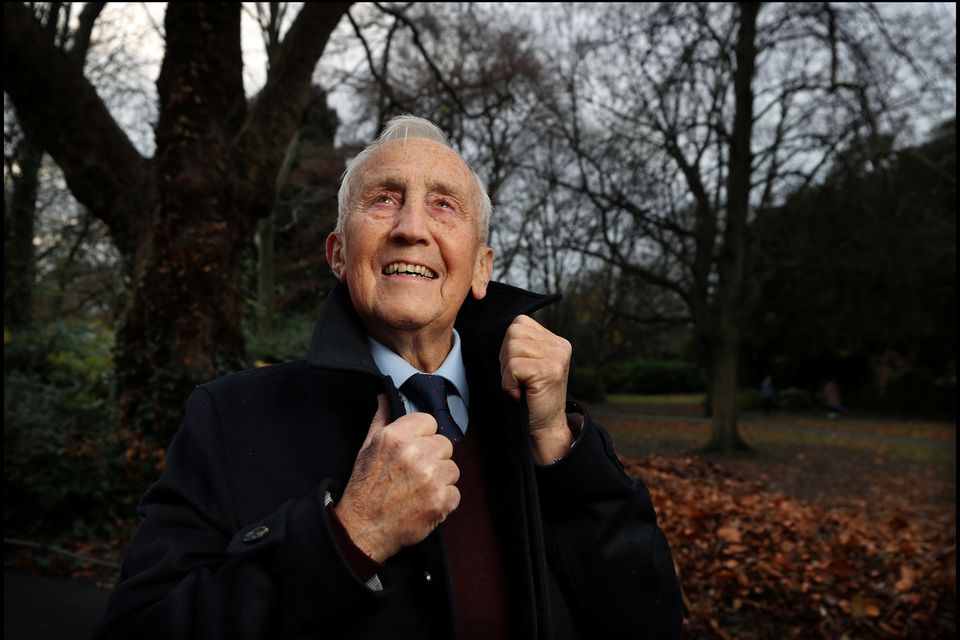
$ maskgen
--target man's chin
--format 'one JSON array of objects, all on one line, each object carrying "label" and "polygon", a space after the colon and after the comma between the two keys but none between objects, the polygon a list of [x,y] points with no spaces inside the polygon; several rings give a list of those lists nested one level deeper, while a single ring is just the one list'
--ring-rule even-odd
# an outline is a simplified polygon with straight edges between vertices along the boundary
[{"label": "man's chin", "polygon": [[427,305],[411,305],[403,304],[378,310],[374,319],[377,324],[385,329],[408,332],[428,329],[436,320],[436,316],[426,313]]}]

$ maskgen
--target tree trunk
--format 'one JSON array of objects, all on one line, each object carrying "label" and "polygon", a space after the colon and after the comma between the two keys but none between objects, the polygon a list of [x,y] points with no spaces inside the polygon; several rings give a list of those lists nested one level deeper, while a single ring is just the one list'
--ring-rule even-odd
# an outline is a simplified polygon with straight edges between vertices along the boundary
[{"label": "tree trunk", "polygon": [[724,450],[741,449],[747,447],[739,436],[737,418],[737,367],[739,344],[739,305],[741,296],[752,161],[751,145],[753,116],[752,80],[754,73],[756,53],[755,38],[757,16],[759,5],[752,3],[740,3],[740,28],[736,51],[736,68],[734,73],[735,111],[730,147],[730,154],[727,184],[727,209],[723,244],[718,261],[719,277],[716,310],[716,330],[713,336],[711,399],[712,409],[712,435],[706,448]]},{"label": "tree trunk", "polygon": [[140,238],[139,257],[135,264],[136,278],[117,338],[117,365],[120,419],[128,430],[147,436],[146,451],[155,451],[166,444],[178,424],[185,397],[196,384],[243,366],[246,357],[242,328],[243,300],[240,276],[242,255],[252,232],[253,220],[236,200],[231,184],[231,142],[245,116],[240,47],[240,10],[238,5],[170,3],[166,15],[167,48],[157,85],[161,109],[156,131],[155,181],[161,188],[149,232]]},{"label": "tree trunk", "polygon": [[705,346],[703,350],[705,357],[706,381],[707,381],[703,406],[704,417],[713,417],[713,400],[714,392],[713,385],[715,378],[714,373],[715,363],[713,359],[713,351],[711,347],[708,343],[704,342]]},{"label": "tree trunk", "polygon": [[273,332],[276,307],[275,249],[276,220],[276,209],[273,209],[268,217],[262,219],[258,222],[257,237],[258,259],[258,287],[256,329],[258,337],[262,339],[269,339]]},{"label": "tree trunk", "polygon": [[706,450],[717,451],[749,450],[749,448],[740,436],[738,428],[737,401],[737,366],[738,356],[736,327],[728,326],[721,329],[721,336],[719,344],[715,345],[712,357],[712,378],[710,386],[712,429],[710,438]]},{"label": "tree trunk", "polygon": [[275,250],[276,221],[281,199],[283,185],[288,181],[294,161],[298,154],[300,135],[299,129],[290,141],[276,181],[276,197],[269,216],[259,221],[257,231],[258,265],[257,336],[268,339],[273,333],[276,310],[276,273]]},{"label": "tree trunk", "polygon": [[56,291],[51,306],[53,318],[59,318],[62,312],[63,302],[70,285],[70,273],[77,255],[81,247],[86,241],[94,218],[85,209],[82,213],[81,227],[74,238],[67,255],[57,269],[58,274]]},{"label": "tree trunk", "polygon": [[34,258],[34,223],[38,186],[38,177],[43,155],[43,150],[32,142],[25,131],[24,136],[17,147],[15,161],[20,174],[12,176],[14,182],[9,207],[5,207],[4,218],[4,325],[12,330],[29,326],[33,318]]}]

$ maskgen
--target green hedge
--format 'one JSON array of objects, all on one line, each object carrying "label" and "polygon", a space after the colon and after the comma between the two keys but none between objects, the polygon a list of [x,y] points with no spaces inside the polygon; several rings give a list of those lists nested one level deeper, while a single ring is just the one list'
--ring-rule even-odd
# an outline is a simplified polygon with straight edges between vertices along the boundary
[{"label": "green hedge", "polygon": [[817,398],[809,392],[802,389],[794,388],[790,387],[776,392],[775,399],[775,403],[778,408],[788,411],[807,411],[820,408],[822,403],[818,403]]},{"label": "green hedge", "polygon": [[[814,394],[799,388],[788,387],[775,392],[773,404],[774,409],[792,412],[805,412],[819,408],[818,402]],[[738,408],[742,410],[763,410],[763,395],[759,389],[751,388],[741,388],[738,393]]]},{"label": "green hedge", "polygon": [[684,361],[676,360],[638,360],[611,365],[603,370],[603,381],[605,390],[610,393],[660,394],[678,393],[692,393],[701,392],[706,389],[705,375],[701,368]]},{"label": "green hedge", "polygon": [[922,370],[905,371],[891,380],[882,388],[875,383],[869,385],[860,392],[849,397],[849,404],[853,406],[859,405],[867,408],[919,415],[944,417],[956,415],[956,390],[955,375],[945,376]]},{"label": "green hedge", "polygon": [[603,382],[601,378],[594,369],[588,368],[576,368],[571,371],[568,380],[568,394],[577,400],[589,402],[602,402],[605,398],[605,392]]},{"label": "green hedge", "polygon": [[124,447],[117,434],[113,398],[112,331],[95,325],[59,323],[38,331],[11,334],[4,330],[4,511],[6,524],[63,525],[75,518],[89,517],[93,523],[106,513],[115,513],[126,507],[118,498],[124,460]]},{"label": "green hedge", "polygon": [[269,336],[257,336],[253,321],[249,321],[245,327],[247,351],[250,361],[256,365],[279,363],[305,359],[307,357],[313,328],[317,313],[277,314],[273,333]]}]

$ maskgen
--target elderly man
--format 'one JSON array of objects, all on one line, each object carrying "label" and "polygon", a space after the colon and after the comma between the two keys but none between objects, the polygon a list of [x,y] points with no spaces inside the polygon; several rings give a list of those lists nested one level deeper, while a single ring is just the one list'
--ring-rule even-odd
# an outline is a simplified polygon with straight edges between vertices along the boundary
[{"label": "elderly man", "polygon": [[199,387],[189,399],[184,423],[168,450],[166,469],[139,505],[143,523],[128,551],[122,574],[97,635],[127,638],[657,638],[678,636],[682,620],[679,590],[670,552],[643,482],[627,477],[607,436],[565,392],[571,346],[526,315],[555,300],[491,282],[493,250],[485,245],[491,207],[481,182],[433,123],[404,115],[391,121],[378,139],[352,161],[342,181],[338,227],[327,239],[326,256],[340,282],[328,296],[313,334],[309,360],[237,373]]}]

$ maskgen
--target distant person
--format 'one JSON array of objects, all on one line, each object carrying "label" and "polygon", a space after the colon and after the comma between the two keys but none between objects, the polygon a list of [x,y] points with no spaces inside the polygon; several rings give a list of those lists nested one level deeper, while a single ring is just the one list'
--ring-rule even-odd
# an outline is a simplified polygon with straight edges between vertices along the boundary
[{"label": "distant person", "polygon": [[827,417],[833,419],[839,417],[845,411],[845,407],[841,402],[839,390],[835,382],[831,380],[826,383],[824,390],[824,398],[827,410]]},{"label": "distant person", "polygon": [[763,411],[765,415],[770,415],[774,406],[774,399],[775,391],[771,375],[769,374],[764,377],[761,383],[760,388],[762,400]]},{"label": "distant person", "polygon": [[434,123],[402,115],[349,164],[339,195],[339,221],[326,242],[326,258],[340,281],[327,297],[314,330],[309,359],[236,373],[198,387],[189,398],[184,422],[167,451],[166,468],[138,505],[143,521],[126,554],[121,574],[97,638],[330,638],[343,639],[438,638],[678,638],[682,622],[681,594],[668,541],[658,525],[647,486],[625,473],[608,434],[566,395],[570,345],[527,316],[552,300],[492,281],[493,250],[486,244],[491,206],[481,182]]}]

